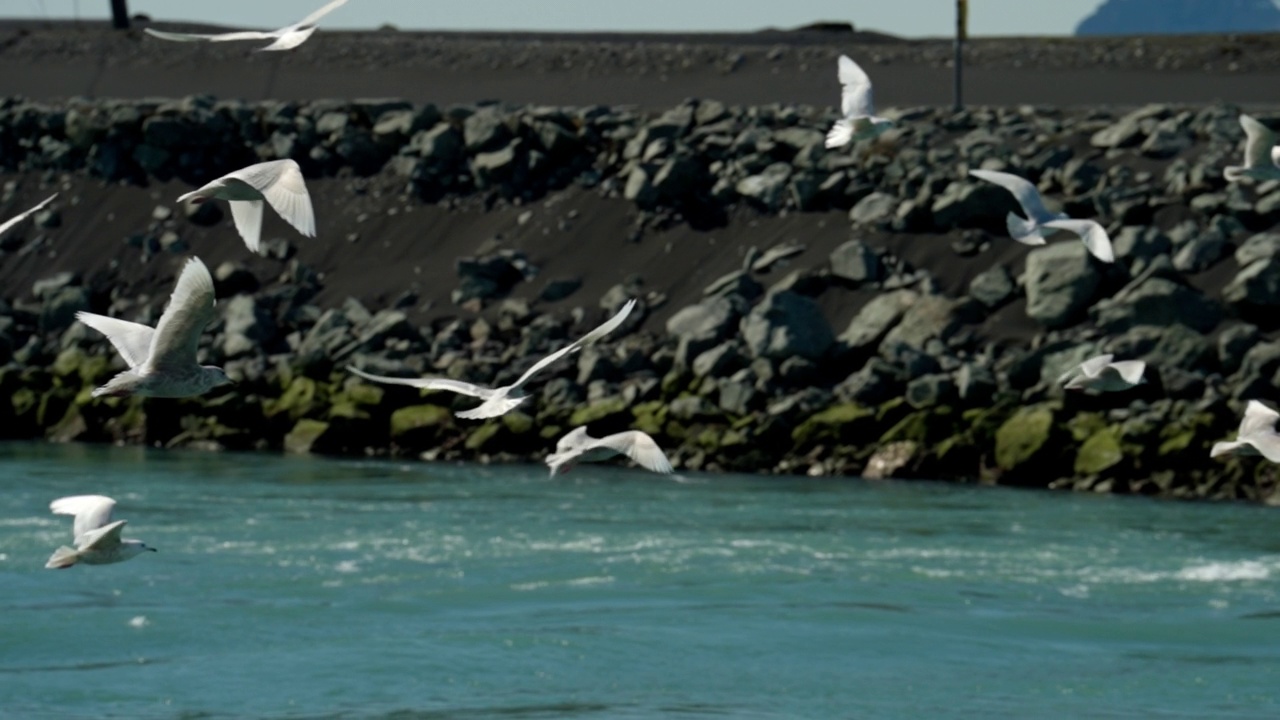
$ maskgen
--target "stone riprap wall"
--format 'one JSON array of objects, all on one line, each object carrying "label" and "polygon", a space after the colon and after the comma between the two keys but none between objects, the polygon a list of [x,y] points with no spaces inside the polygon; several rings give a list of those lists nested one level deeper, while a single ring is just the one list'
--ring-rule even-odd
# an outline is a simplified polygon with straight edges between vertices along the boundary
[{"label": "stone riprap wall", "polygon": [[[430,459],[539,460],[569,428],[588,423],[595,434],[636,427],[653,435],[681,469],[942,479],[1199,498],[1279,499],[1273,465],[1253,459],[1209,460],[1208,446],[1233,434],[1245,400],[1271,398],[1279,369],[1280,235],[1267,232],[1280,218],[1280,185],[1227,185],[1220,170],[1240,154],[1239,109],[1150,106],[1126,114],[1033,108],[950,111],[920,108],[890,113],[898,125],[874,144],[827,152],[821,141],[834,112],[801,107],[732,107],[694,100],[653,116],[615,108],[418,107],[384,100],[246,104],[196,97],[173,102],[73,102],[54,108],[12,99],[0,102],[0,170],[53,180],[69,174],[131,184],[175,178],[197,184],[259,159],[294,158],[310,178],[352,175],[399,179],[415,202],[528,202],[571,187],[633,204],[637,231],[682,223],[733,228],[745,209],[758,216],[848,210],[850,241],[765,288],[757,273],[794,253],[792,246],[762,248],[658,328],[643,323],[668,288],[616,286],[581,313],[551,312],[505,295],[527,270],[524,257],[506,250],[457,260],[456,316],[421,325],[401,308],[367,307],[355,298],[328,308],[311,303],[325,280],[296,259],[278,283],[259,287],[226,265],[217,271],[221,317],[208,331],[202,361],[225,366],[238,385],[191,401],[91,399],[88,392],[121,367],[105,340],[71,320],[80,308],[149,323],[165,300],[98,293],[70,272],[8,289],[0,311],[0,424],[5,436],[301,452],[419,456]],[[350,363],[376,373],[437,373],[480,383],[503,384],[634,296],[642,302],[622,330],[534,381],[529,402],[501,418],[475,424],[451,416],[471,399],[365,383],[343,370]],[[1100,265],[1076,239],[1060,239],[1001,263],[991,247],[1005,247],[1004,216],[1014,205],[1007,192],[964,176],[978,166],[1025,174],[1074,216],[1098,218],[1111,230],[1118,262]],[[1056,380],[1064,370],[1101,351],[1150,362],[1149,383],[1125,394],[1065,397]],[[830,292],[853,288],[869,298],[846,327],[832,327],[821,305]],[[911,265],[882,241],[900,235],[932,236],[936,259]],[[947,257],[993,257],[989,267],[948,293]],[[26,240],[57,220],[56,212],[37,215],[35,228],[4,239],[0,261],[21,254]],[[165,224],[209,222],[205,209],[157,219],[150,233],[163,240]]]}]

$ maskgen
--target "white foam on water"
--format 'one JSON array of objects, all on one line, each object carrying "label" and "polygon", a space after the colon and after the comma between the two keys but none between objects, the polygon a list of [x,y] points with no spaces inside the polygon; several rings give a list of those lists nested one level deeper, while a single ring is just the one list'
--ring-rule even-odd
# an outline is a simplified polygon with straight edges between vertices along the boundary
[{"label": "white foam on water", "polygon": [[136,629],[140,629],[150,625],[149,619],[145,616],[139,616],[135,617],[128,621],[129,626]]},{"label": "white foam on water", "polygon": [[1272,568],[1261,562],[1253,560],[1244,560],[1232,562],[1213,562],[1184,568],[1176,573],[1177,579],[1190,581],[1207,582],[1242,581],[1251,580],[1265,580],[1272,576]]}]

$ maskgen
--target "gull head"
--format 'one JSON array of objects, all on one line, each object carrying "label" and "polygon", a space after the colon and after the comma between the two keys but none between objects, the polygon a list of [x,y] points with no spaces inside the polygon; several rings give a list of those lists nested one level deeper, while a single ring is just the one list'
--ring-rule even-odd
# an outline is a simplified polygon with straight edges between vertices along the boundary
[{"label": "gull head", "polygon": [[235,384],[222,368],[214,366],[201,366],[201,383],[206,391],[224,385]]},{"label": "gull head", "polygon": [[158,552],[156,548],[150,547],[143,542],[138,540],[130,540],[126,539],[121,541],[120,548],[120,553],[127,559],[146,552]]}]

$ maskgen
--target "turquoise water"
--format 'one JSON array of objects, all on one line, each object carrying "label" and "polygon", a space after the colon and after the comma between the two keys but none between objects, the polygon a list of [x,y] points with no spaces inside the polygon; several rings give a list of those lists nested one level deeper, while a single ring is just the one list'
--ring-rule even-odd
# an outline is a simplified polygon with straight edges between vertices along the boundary
[{"label": "turquoise water", "polygon": [[[1280,517],[1275,509],[1001,490],[930,484],[693,475],[681,482],[617,467],[584,467],[552,480],[538,466],[493,467],[170,452],[80,446],[0,445],[0,716],[8,718],[1017,718],[1280,718]],[[83,492],[112,494],[130,535],[160,549],[122,564],[48,572],[42,563],[70,534],[70,519],[47,514],[50,499]]]}]

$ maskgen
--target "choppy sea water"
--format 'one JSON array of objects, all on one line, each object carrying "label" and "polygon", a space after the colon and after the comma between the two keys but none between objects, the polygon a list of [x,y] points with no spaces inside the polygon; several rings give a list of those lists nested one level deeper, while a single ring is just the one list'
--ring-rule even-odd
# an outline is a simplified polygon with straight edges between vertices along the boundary
[{"label": "choppy sea water", "polygon": [[[550,480],[542,468],[426,464],[17,444],[0,446],[0,718],[1017,718],[1280,718],[1280,516],[1275,509],[910,483],[688,475],[677,481],[623,468],[589,466]],[[47,513],[50,499],[80,492],[112,494],[130,535],[160,549],[125,563],[49,572],[42,564],[70,535],[70,519]]]}]

